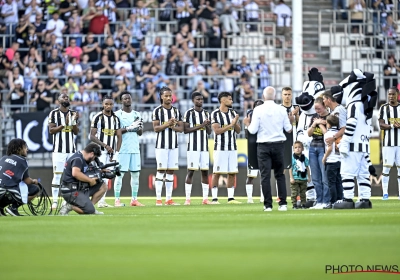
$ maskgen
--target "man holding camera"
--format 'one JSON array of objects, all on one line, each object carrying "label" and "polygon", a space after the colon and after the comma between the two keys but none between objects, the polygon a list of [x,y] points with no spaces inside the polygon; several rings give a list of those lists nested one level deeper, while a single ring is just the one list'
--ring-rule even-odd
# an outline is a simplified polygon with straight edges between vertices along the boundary
[{"label": "man holding camera", "polygon": [[101,215],[103,213],[96,210],[94,206],[107,191],[107,186],[101,179],[96,176],[94,172],[89,176],[86,174],[90,168],[94,168],[94,166],[89,166],[89,164],[102,155],[100,146],[94,143],[90,143],[82,150],[77,152],[70,157],[66,163],[64,170],[61,187],[61,194],[66,202],[61,208],[59,214],[66,216],[72,209],[79,214],[94,214]]}]

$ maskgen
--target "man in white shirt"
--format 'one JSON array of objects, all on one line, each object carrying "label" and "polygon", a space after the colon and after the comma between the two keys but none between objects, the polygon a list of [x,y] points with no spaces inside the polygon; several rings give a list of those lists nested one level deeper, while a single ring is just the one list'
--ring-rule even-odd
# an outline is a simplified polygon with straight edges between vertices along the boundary
[{"label": "man in white shirt", "polygon": [[56,35],[57,39],[56,38],[56,43],[63,45],[63,33],[67,28],[63,20],[59,19],[59,15],[58,11],[55,11],[52,15],[53,18],[48,21],[46,27],[46,29],[48,33]]},{"label": "man in white shirt", "polygon": [[263,92],[264,104],[257,106],[253,112],[252,119],[246,117],[243,122],[248,128],[249,133],[257,134],[258,153],[259,170],[260,168],[262,189],[264,197],[264,211],[272,211],[272,198],[270,176],[271,178],[271,169],[273,166],[275,178],[277,182],[279,202],[279,211],[287,211],[287,204],[286,200],[287,194],[284,170],[284,142],[286,138],[283,131],[290,133],[292,130],[292,124],[295,118],[291,113],[287,114],[286,109],[274,102],[275,96],[275,89],[272,87],[266,87]]},{"label": "man in white shirt", "polygon": [[285,47],[287,47],[287,43],[290,39],[290,35],[291,21],[292,12],[290,8],[284,3],[284,0],[280,0],[278,4],[279,5],[276,5],[273,12],[276,20],[276,27],[277,25],[276,31],[277,35],[281,35],[285,36]]},{"label": "man in white shirt", "polygon": [[[16,26],[18,22],[18,6],[16,2],[12,0],[7,0],[3,5],[1,8],[1,16],[3,19],[6,26],[6,34],[9,35],[15,36],[15,32]],[[8,37],[7,40],[7,45],[10,46],[12,41],[14,41],[14,37]]]},{"label": "man in white shirt", "polygon": [[190,89],[194,89],[194,88],[197,84],[198,81],[202,79],[202,75],[204,75],[206,71],[204,67],[203,66],[199,64],[199,60],[196,56],[193,60],[193,64],[192,65],[188,67],[187,74],[187,75],[191,77],[191,78],[188,79],[188,83],[187,85]]},{"label": "man in white shirt", "polygon": [[131,78],[135,77],[134,76],[132,69],[132,65],[129,61],[128,63],[128,57],[126,53],[122,53],[124,54],[121,54],[121,60],[116,63],[114,67],[115,73],[115,75],[119,75],[120,73],[121,68],[127,69],[126,70],[126,77]]},{"label": "man in white shirt", "polygon": [[36,19],[36,15],[39,14],[43,14],[42,8],[39,7],[37,3],[37,1],[31,1],[30,6],[26,9],[25,14],[25,16],[29,17],[29,22],[34,23]]},{"label": "man in white shirt", "polygon": [[[248,1],[244,8],[246,12],[246,21],[249,22],[258,22],[259,20],[259,7],[257,3],[253,0],[249,0],[251,1]],[[257,24],[250,24],[249,29],[251,31],[257,31]]]}]

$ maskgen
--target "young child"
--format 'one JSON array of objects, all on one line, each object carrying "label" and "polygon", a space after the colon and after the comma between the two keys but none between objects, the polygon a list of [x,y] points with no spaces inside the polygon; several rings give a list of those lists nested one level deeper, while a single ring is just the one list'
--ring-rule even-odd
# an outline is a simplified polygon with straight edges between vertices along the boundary
[{"label": "young child", "polygon": [[[332,208],[332,204],[339,200],[342,200],[343,196],[343,190],[342,181],[340,173],[340,168],[341,166],[339,148],[337,147],[337,143],[333,142],[331,146],[325,145],[325,153],[322,161],[326,168],[328,184],[330,189],[331,199],[331,204],[324,207],[328,209]],[[326,120],[327,131],[324,135],[324,140],[331,137],[337,133],[339,124],[339,118],[334,115],[329,115]]]},{"label": "young child", "polygon": [[297,196],[300,196],[302,208],[306,208],[305,206],[306,202],[306,198],[307,182],[311,181],[310,171],[309,166],[309,162],[308,158],[304,156],[303,152],[304,148],[303,143],[299,141],[295,141],[293,146],[292,167],[289,171],[290,180],[291,186],[291,198],[293,206],[293,209],[300,209],[297,205]]}]

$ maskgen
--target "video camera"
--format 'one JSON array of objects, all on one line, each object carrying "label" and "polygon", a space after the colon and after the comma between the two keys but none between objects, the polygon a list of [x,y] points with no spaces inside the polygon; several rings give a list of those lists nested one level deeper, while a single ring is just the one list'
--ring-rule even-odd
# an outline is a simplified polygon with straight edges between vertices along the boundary
[{"label": "video camera", "polygon": [[[103,165],[99,160],[97,157],[95,160],[96,164],[97,165],[90,165],[85,173],[88,177],[93,178],[97,178],[98,183],[102,181],[100,180],[104,178],[107,179],[113,179],[117,176],[121,176],[120,170],[120,166],[119,162],[114,162],[107,164]],[[101,171],[104,169],[115,166],[114,170],[110,171]]]}]

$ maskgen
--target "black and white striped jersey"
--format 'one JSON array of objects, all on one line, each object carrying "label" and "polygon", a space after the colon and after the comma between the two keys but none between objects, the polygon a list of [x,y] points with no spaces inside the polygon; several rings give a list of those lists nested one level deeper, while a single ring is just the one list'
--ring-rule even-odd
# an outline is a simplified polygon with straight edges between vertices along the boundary
[{"label": "black and white striped jersey", "polygon": [[[208,138],[206,128],[202,128],[194,132],[188,133],[187,151],[208,151]],[[194,127],[199,126],[206,120],[210,120],[210,115],[207,111],[203,109],[202,111],[196,111],[193,107],[185,112],[184,117],[184,122],[189,124],[190,127]]]},{"label": "black and white striped jersey", "polygon": [[[166,128],[166,129],[157,133],[156,148],[161,149],[173,149],[178,148],[177,132],[170,128]],[[167,109],[161,105],[153,109],[153,114],[152,121],[159,121],[159,124],[162,125],[166,123],[169,119],[174,118],[179,121],[182,121],[182,116],[178,109],[172,106],[170,109]]]},{"label": "black and white striped jersey", "polygon": [[[214,150],[227,151],[237,150],[236,139],[236,133],[232,127],[231,129],[222,134],[218,135],[214,134]],[[226,126],[230,124],[237,114],[233,109],[229,108],[226,114],[219,109],[214,110],[211,114],[211,124],[218,123],[222,127]]]},{"label": "black and white striped jersey", "polygon": [[[121,128],[120,121],[118,117],[114,113],[110,116],[105,115],[102,111],[94,116],[91,124],[91,128],[97,128],[96,137],[102,142],[110,147],[114,150],[116,149],[117,139],[116,134],[117,136],[117,130]],[[103,147],[100,148],[104,151],[106,149]]]},{"label": "black and white striped jersey", "polygon": [[349,151],[356,152],[363,152],[370,153],[370,147],[371,123],[371,119],[367,120],[364,114],[364,106],[361,101],[357,101],[349,104],[347,108],[347,115],[346,128],[344,134],[342,138],[341,143],[349,143]]},{"label": "black and white striped jersey", "polygon": [[[63,112],[58,108],[51,111],[48,118],[48,124],[54,123],[57,127],[61,125],[65,127],[60,132],[53,134],[53,152],[62,153],[76,153],[76,148],[74,140],[74,136],[72,122],[73,115],[77,113],[76,111],[69,109],[66,113]],[[66,118],[68,118],[69,125],[66,125]]]},{"label": "black and white striped jersey", "polygon": [[[379,112],[379,119],[383,119],[386,124],[393,124],[396,120],[399,124],[400,122],[400,106],[392,106],[388,103],[381,105]],[[383,133],[383,146],[400,146],[400,129],[396,128],[392,128],[394,129],[384,130]]]}]

